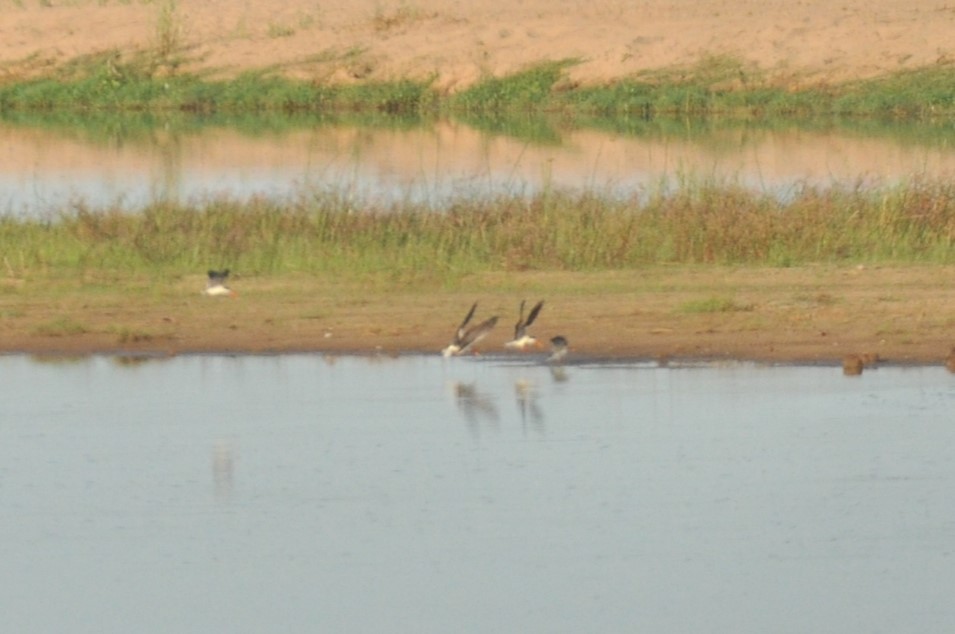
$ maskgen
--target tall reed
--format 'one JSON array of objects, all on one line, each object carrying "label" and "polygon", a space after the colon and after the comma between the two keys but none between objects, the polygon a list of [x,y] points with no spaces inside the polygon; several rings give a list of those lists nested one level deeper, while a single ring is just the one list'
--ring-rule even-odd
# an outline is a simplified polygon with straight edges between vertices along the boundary
[{"label": "tall reed", "polygon": [[133,212],[75,207],[51,222],[7,217],[0,220],[0,251],[9,274],[24,275],[95,269],[177,275],[225,265],[249,273],[323,272],[347,276],[382,274],[450,282],[477,271],[636,269],[661,263],[784,266],[822,262],[955,263],[955,184],[914,180],[905,184],[873,190],[805,187],[785,200],[730,184],[685,182],[674,192],[662,190],[625,201],[595,192],[571,193],[548,191],[529,197],[514,196],[457,200],[438,208],[404,202],[381,208],[356,206],[340,195],[304,192],[295,202],[214,200],[195,206],[159,202]]}]

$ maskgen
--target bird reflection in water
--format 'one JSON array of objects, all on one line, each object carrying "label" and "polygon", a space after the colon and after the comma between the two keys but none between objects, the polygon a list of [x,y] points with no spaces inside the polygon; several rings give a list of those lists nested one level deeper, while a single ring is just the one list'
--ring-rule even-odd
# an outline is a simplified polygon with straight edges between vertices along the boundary
[{"label": "bird reflection in water", "polygon": [[233,442],[226,440],[219,440],[214,444],[212,459],[212,464],[215,500],[220,503],[231,501],[234,488],[235,452]]},{"label": "bird reflection in water", "polygon": [[540,408],[537,403],[537,392],[533,382],[522,378],[515,381],[515,392],[519,411],[521,416],[522,430],[526,437],[528,429],[528,422],[538,433],[543,433],[544,429],[544,416]]},{"label": "bird reflection in water", "polygon": [[453,382],[452,389],[456,404],[464,417],[470,430],[476,435],[483,421],[496,428],[499,420],[498,411],[489,395],[479,392],[474,383]]},{"label": "bird reflection in water", "polygon": [[550,340],[552,347],[550,356],[544,361],[550,366],[552,378],[556,382],[565,382],[568,378],[563,362],[569,351],[569,343],[566,337],[559,335],[554,337]]},{"label": "bird reflection in water", "polygon": [[569,376],[565,367],[563,366],[552,366],[550,369],[552,380],[556,383],[560,383],[568,381]]}]

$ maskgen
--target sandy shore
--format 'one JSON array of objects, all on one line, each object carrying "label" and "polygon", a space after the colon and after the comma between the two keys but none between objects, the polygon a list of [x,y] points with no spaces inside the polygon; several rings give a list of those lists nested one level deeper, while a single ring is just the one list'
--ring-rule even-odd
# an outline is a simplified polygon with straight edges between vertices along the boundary
[{"label": "sandy shore", "polygon": [[381,279],[349,284],[306,276],[234,279],[238,298],[202,298],[203,277],[190,276],[174,283],[131,281],[138,286],[114,291],[108,282],[64,280],[29,289],[8,280],[0,294],[0,348],[9,352],[73,354],[108,352],[175,354],[198,352],[247,353],[310,352],[391,354],[414,353],[437,354],[448,342],[472,302],[480,301],[477,319],[499,314],[499,325],[480,346],[486,353],[504,353],[503,344],[511,337],[520,299],[547,302],[531,333],[545,341],[558,334],[570,339],[574,358],[683,359],[742,359],[778,362],[838,363],[848,354],[875,354],[888,363],[943,363],[955,341],[955,267],[808,267],[784,269],[680,268],[659,267],[635,272],[487,274],[467,281],[467,292],[411,287]]},{"label": "sandy shore", "polygon": [[504,75],[541,61],[572,59],[580,61],[570,72],[570,81],[595,83],[625,77],[644,70],[696,63],[707,56],[729,55],[746,61],[781,82],[830,82],[955,61],[955,6],[944,0],[911,3],[900,0],[848,0],[836,3],[819,0],[646,0],[631,3],[614,0],[488,0],[478,3],[455,0],[330,0],[320,3],[303,0],[240,2],[225,0],[162,0],[155,2],[123,2],[119,0],[28,0],[6,4],[0,12],[0,80],[38,74],[83,55],[113,50],[125,53],[173,45],[187,56],[187,69],[229,75],[245,70],[271,68],[286,75],[319,81],[352,82],[401,78],[435,78],[436,87],[457,90],[487,75]]}]

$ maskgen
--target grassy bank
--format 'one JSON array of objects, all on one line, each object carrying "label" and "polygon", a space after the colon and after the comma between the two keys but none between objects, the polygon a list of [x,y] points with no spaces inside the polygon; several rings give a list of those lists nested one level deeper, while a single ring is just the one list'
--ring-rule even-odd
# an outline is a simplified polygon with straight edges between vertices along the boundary
[{"label": "grassy bank", "polygon": [[196,207],[161,202],[133,212],[76,208],[53,220],[3,219],[0,223],[0,250],[8,278],[83,274],[90,271],[111,271],[113,275],[179,276],[223,265],[247,274],[326,273],[355,279],[366,275],[411,283],[441,284],[452,288],[469,274],[534,270],[592,271],[637,269],[660,264],[710,264],[782,267],[816,263],[954,263],[955,255],[955,186],[941,182],[913,182],[879,190],[802,189],[783,201],[729,184],[684,183],[674,192],[659,191],[638,200],[619,200],[593,193],[567,194],[551,191],[530,198],[506,197],[489,200],[460,199],[438,210],[403,202],[387,208],[356,208],[346,199],[330,194],[303,194],[294,202],[214,200]]},{"label": "grassy bank", "polygon": [[710,58],[688,68],[661,69],[605,86],[574,85],[566,79],[572,61],[545,63],[507,77],[489,77],[459,94],[440,94],[426,81],[400,81],[346,85],[326,85],[288,79],[266,71],[247,73],[226,82],[176,72],[167,55],[143,54],[132,56],[112,52],[81,59],[52,72],[49,77],[0,85],[0,112],[111,112],[128,111],[214,113],[313,112],[359,112],[416,115],[447,113],[469,116],[557,113],[567,116],[637,116],[710,115],[755,117],[840,116],[927,118],[955,115],[955,67],[942,65],[879,78],[836,85],[780,85],[767,80],[760,71],[728,58]]}]

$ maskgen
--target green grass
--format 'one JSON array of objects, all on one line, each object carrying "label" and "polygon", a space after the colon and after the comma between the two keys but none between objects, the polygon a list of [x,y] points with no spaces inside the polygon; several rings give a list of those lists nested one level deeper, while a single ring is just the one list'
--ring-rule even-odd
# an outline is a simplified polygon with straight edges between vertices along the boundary
[{"label": "green grass", "polygon": [[587,87],[554,95],[553,99],[562,108],[602,115],[639,114],[645,118],[669,114],[765,117],[850,116],[905,118],[929,118],[955,113],[955,65],[939,65],[865,80],[832,85],[788,86],[775,83],[757,70],[729,57],[706,58],[694,67],[665,69],[645,73],[632,80],[617,82],[601,87]]},{"label": "green grass", "polygon": [[429,115],[448,112],[465,118],[478,116],[501,122],[494,125],[514,127],[515,117],[548,113],[569,117],[628,117],[643,120],[663,116],[707,115],[757,118],[826,116],[921,119],[955,115],[955,66],[943,64],[862,81],[809,86],[777,84],[755,68],[726,57],[706,58],[694,66],[662,69],[598,86],[575,85],[566,78],[574,60],[545,62],[508,76],[486,78],[458,94],[441,94],[426,80],[365,81],[350,85],[334,85],[283,78],[281,69],[262,69],[227,80],[214,80],[179,70],[187,61],[181,46],[183,28],[172,0],[159,3],[155,47],[132,55],[111,51],[81,58],[52,71],[50,77],[0,84],[0,112],[21,111],[121,112],[125,111],[230,113],[293,112],[375,112]]},{"label": "green grass", "polygon": [[539,110],[542,104],[546,104],[551,98],[555,84],[560,80],[563,69],[569,66],[572,62],[557,62],[542,64],[524,71],[502,78],[488,77],[466,90],[453,96],[450,101],[451,108],[458,111],[471,112],[503,112],[516,110],[529,111]]},{"label": "green grass", "polygon": [[283,78],[268,71],[248,72],[227,81],[209,80],[190,74],[166,74],[168,56],[158,57],[152,52],[123,57],[114,51],[80,59],[60,69],[51,77],[0,85],[0,112],[82,112],[180,112],[195,113],[338,112],[361,111],[394,114],[412,113],[426,110],[435,97],[426,82],[400,81],[351,85],[320,85]]},{"label": "green grass", "polygon": [[488,200],[461,199],[436,209],[404,202],[385,207],[359,206],[335,194],[304,193],[294,202],[214,200],[197,206],[157,203],[134,212],[77,207],[57,219],[45,221],[7,217],[0,220],[0,252],[4,253],[8,277],[23,279],[39,274],[88,279],[104,271],[176,277],[226,265],[241,274],[320,273],[352,279],[384,276],[395,283],[420,282],[455,285],[472,273],[536,270],[596,271],[633,270],[660,264],[708,264],[786,267],[815,263],[954,263],[955,255],[955,186],[947,182],[913,182],[877,190],[804,188],[785,201],[728,184],[683,183],[676,192],[657,192],[638,200],[621,200],[593,193],[573,194],[550,191],[532,197],[506,196]]},{"label": "green grass", "polygon": [[833,110],[842,113],[851,113],[857,115],[868,115],[891,116],[902,118],[951,115],[955,109],[955,69],[951,66],[938,66],[890,75],[886,77],[850,83],[840,86],[833,98]]}]

